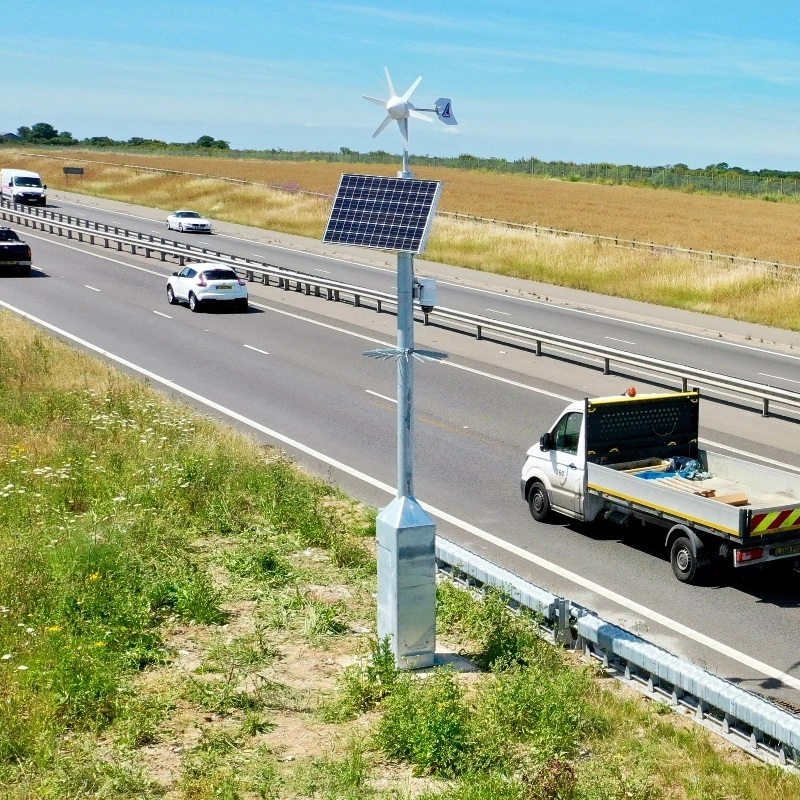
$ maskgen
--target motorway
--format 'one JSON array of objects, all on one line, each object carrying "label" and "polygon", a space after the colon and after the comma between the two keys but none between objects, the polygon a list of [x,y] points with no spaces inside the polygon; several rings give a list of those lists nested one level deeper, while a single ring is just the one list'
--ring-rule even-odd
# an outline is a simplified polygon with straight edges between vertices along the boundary
[{"label": "motorway", "polygon": [[[519,495],[519,474],[525,450],[551,425],[567,401],[589,395],[621,394],[632,382],[640,392],[664,386],[645,374],[610,375],[563,358],[537,358],[526,350],[435,327],[416,326],[417,346],[443,355],[417,366],[415,487],[417,497],[433,509],[439,532],[476,552],[745,687],[800,706],[800,581],[797,575],[782,585],[755,569],[719,574],[719,582],[697,587],[677,583],[658,542],[610,524],[586,529],[574,523],[534,523]],[[395,481],[395,371],[392,363],[364,358],[363,351],[395,343],[395,316],[251,283],[251,312],[244,315],[221,313],[192,314],[186,307],[166,305],[165,281],[173,266],[18,228],[34,251],[34,278],[0,280],[0,306],[24,314],[80,346],[103,350],[104,355],[212,415],[269,442],[277,442],[308,468],[332,477],[343,489],[379,508],[387,503]],[[440,278],[440,304],[613,346],[787,388],[800,388],[800,335],[562,290],[419,262],[417,271]],[[337,250],[309,241],[220,223],[217,235],[203,238],[171,232],[170,237],[373,288],[393,292],[393,255]],[[706,400],[701,411],[701,436],[707,448],[800,472],[800,429],[796,413],[778,409],[765,420],[746,403]],[[165,212],[51,192],[51,208],[163,236]]]}]

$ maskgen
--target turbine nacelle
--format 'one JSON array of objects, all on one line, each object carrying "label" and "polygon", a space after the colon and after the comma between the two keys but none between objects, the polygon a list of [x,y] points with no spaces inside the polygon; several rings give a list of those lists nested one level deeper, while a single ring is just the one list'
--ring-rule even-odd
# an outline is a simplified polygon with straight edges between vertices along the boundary
[{"label": "turbine nacelle", "polygon": [[411,111],[415,110],[413,105],[409,101],[404,101],[402,97],[392,96],[386,103],[386,109],[389,116],[396,120],[406,119],[411,115]]}]

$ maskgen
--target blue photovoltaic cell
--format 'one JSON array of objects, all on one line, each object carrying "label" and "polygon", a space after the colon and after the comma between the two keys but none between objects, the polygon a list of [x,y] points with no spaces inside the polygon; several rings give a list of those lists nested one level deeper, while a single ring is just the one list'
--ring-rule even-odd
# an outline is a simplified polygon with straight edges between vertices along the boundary
[{"label": "blue photovoltaic cell", "polygon": [[386,177],[343,174],[323,239],[325,243],[342,244],[413,253],[423,252],[441,189],[441,182]]}]

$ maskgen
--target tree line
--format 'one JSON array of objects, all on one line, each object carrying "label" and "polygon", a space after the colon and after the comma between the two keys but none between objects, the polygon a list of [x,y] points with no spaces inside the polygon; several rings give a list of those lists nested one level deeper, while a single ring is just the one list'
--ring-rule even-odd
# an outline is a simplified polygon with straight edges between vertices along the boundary
[{"label": "tree line", "polygon": [[0,134],[0,142],[10,142],[36,145],[110,147],[138,147],[152,149],[175,148],[203,148],[219,150],[230,150],[229,142],[206,135],[200,136],[195,142],[181,143],[141,137],[132,137],[127,140],[115,140],[107,136],[94,136],[79,140],[68,131],[60,131],[50,123],[40,122],[29,126],[20,126],[14,134]]}]

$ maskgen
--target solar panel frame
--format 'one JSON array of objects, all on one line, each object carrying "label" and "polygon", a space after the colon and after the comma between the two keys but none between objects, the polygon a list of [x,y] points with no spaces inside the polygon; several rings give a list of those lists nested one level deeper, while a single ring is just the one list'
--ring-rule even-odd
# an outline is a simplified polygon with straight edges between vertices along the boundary
[{"label": "solar panel frame", "polygon": [[323,239],[325,243],[340,244],[418,254],[424,251],[442,189],[442,182],[422,180],[351,174],[342,174]]}]

